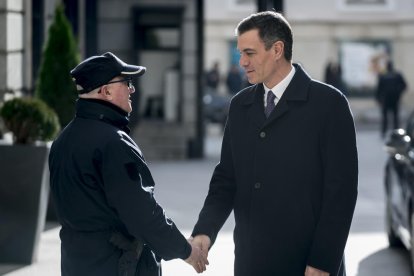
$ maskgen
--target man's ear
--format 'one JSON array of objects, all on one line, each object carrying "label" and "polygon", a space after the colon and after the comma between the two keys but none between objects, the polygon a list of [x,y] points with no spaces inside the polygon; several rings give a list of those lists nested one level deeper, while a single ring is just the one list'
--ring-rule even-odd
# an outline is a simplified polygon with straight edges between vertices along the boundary
[{"label": "man's ear", "polygon": [[283,41],[281,41],[279,40],[274,43],[272,48],[274,52],[275,56],[275,57],[277,60],[283,57],[284,53],[284,45]]},{"label": "man's ear", "polygon": [[109,86],[107,85],[103,85],[100,89],[98,93],[99,93],[101,97],[107,100],[111,100],[112,98],[111,92],[109,90]]}]

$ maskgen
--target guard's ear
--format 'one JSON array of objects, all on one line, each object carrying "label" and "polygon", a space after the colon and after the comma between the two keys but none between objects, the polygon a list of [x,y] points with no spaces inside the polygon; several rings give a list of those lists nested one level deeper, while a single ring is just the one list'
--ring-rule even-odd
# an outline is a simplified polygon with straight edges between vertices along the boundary
[{"label": "guard's ear", "polygon": [[112,96],[108,85],[103,85],[98,92],[103,99],[110,100],[112,99]]}]

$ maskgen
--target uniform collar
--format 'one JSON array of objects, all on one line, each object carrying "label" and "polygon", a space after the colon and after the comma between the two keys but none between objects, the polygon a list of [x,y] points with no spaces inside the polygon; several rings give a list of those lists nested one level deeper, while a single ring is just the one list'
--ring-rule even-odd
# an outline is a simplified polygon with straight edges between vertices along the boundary
[{"label": "uniform collar", "polygon": [[120,108],[108,102],[102,100],[94,99],[86,99],[78,98],[76,105],[76,117],[98,120],[103,121],[123,130],[128,133],[130,131],[128,127],[129,119],[128,113],[124,111]]}]

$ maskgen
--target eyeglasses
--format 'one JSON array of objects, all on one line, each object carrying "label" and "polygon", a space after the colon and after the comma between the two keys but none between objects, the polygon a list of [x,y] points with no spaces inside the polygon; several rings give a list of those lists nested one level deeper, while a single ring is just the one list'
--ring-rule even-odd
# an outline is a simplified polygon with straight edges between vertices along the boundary
[{"label": "eyeglasses", "polygon": [[129,89],[133,91],[135,91],[135,88],[133,84],[132,85],[132,80],[129,78],[125,78],[120,80],[108,82],[107,84],[122,82],[125,82],[128,88]]}]

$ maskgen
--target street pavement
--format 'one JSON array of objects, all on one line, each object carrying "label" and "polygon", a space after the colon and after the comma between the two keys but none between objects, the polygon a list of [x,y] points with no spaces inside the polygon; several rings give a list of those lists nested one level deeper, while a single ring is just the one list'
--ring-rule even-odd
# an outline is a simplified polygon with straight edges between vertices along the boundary
[{"label": "street pavement", "polygon": [[[360,167],[359,182],[359,194],[354,218],[345,254],[348,276],[410,276],[408,253],[404,250],[393,250],[388,248],[383,221],[384,212],[383,171],[386,157],[377,126],[367,125],[362,125],[357,127],[357,137]],[[209,129],[209,135],[206,141],[206,158],[201,160],[169,161],[148,162],[156,183],[156,189],[155,193],[157,201],[166,209],[167,215],[171,217],[187,238],[190,234],[204,200],[213,168],[218,161],[221,138],[221,131],[217,125]],[[42,234],[39,250],[38,261],[29,266],[0,265],[0,275],[15,276],[52,276],[60,275],[60,260],[58,232],[60,228],[52,224],[48,224],[49,229]],[[232,231],[234,227],[234,220],[232,215],[222,229],[215,244],[209,254],[210,264],[207,271],[201,274],[207,276],[233,276],[233,248]],[[181,259],[167,262],[163,262],[163,274],[167,276],[185,276],[196,275],[195,271]]]}]

